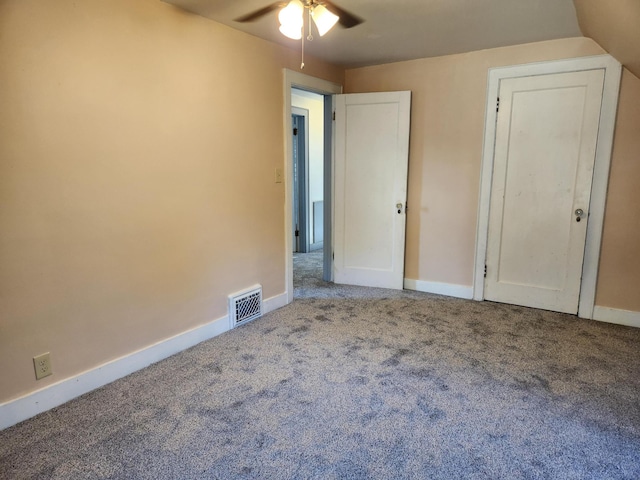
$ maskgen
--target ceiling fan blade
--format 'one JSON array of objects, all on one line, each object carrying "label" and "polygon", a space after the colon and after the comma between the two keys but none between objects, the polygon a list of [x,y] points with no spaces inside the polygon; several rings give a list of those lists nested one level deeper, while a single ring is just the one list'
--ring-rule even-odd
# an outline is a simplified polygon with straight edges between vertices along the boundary
[{"label": "ceiling fan blade", "polygon": [[250,13],[237,18],[233,21],[244,23],[245,22],[251,22],[255,21],[261,17],[273,11],[286,6],[286,3],[277,2],[262,8]]},{"label": "ceiling fan blade", "polygon": [[345,10],[328,0],[323,0],[317,3],[325,4],[323,5],[332,13],[340,17],[339,18],[338,23],[345,28],[351,28],[356,26],[364,22],[363,19]]}]

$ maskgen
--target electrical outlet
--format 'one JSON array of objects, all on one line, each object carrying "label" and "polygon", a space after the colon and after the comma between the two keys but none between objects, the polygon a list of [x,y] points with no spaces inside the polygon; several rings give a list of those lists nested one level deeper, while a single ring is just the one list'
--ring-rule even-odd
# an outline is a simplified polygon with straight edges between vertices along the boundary
[{"label": "electrical outlet", "polygon": [[36,380],[52,375],[52,370],[50,357],[50,353],[48,352],[37,356],[33,358],[34,365],[36,377]]}]

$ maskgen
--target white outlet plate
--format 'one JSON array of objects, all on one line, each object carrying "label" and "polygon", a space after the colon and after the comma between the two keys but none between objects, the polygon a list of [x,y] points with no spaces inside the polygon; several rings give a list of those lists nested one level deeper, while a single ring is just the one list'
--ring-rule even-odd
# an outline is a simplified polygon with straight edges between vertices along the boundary
[{"label": "white outlet plate", "polygon": [[33,358],[34,365],[36,377],[36,380],[52,375],[52,370],[50,357],[50,353],[46,352]]}]

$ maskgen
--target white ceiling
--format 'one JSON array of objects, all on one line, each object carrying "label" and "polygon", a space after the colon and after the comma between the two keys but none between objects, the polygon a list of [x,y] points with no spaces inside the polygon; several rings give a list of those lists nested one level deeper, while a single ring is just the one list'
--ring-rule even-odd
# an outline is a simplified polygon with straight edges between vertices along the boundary
[{"label": "white ceiling", "polygon": [[[573,0],[333,0],[337,5],[364,19],[365,23],[350,29],[335,27],[322,38],[316,34],[313,42],[305,42],[305,52],[331,63],[348,67],[356,67],[419,58],[438,56],[553,39],[581,36]],[[288,39],[278,32],[277,10],[253,23],[236,23],[234,19],[270,4],[276,0],[162,0],[186,10],[256,36],[300,50],[300,42]]]}]

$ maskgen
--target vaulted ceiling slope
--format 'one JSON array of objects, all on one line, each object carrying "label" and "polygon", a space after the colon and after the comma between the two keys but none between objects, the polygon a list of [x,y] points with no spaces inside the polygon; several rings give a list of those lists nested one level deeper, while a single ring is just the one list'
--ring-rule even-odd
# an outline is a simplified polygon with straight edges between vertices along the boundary
[{"label": "vaulted ceiling slope", "polygon": [[[572,0],[333,0],[337,5],[363,18],[366,22],[353,28],[345,29],[337,27],[321,38],[316,33],[313,42],[305,41],[305,51],[317,58],[349,68],[419,58],[432,57],[511,45],[561,38],[581,36]],[[278,0],[163,0],[177,6],[231,27],[299,50],[301,41],[287,39],[278,30],[277,12],[273,12],[252,23],[237,23],[234,19],[270,4]]]},{"label": "vaulted ceiling slope", "polygon": [[[584,36],[591,37],[639,77],[640,70],[640,0],[382,0],[333,0],[340,6],[365,19],[364,23],[352,29],[335,28],[322,38],[316,34],[313,41],[305,43],[305,51],[320,59],[349,68],[420,58],[432,57],[561,38]],[[274,0],[162,0],[181,8],[250,34],[300,50],[299,41],[290,40],[278,32],[277,12],[273,12],[254,22],[241,24],[233,20],[243,15],[271,4]]]},{"label": "vaulted ceiling slope", "polygon": [[578,19],[581,30],[584,36],[590,37],[619,61],[636,76],[640,78],[640,0],[574,0]]}]

